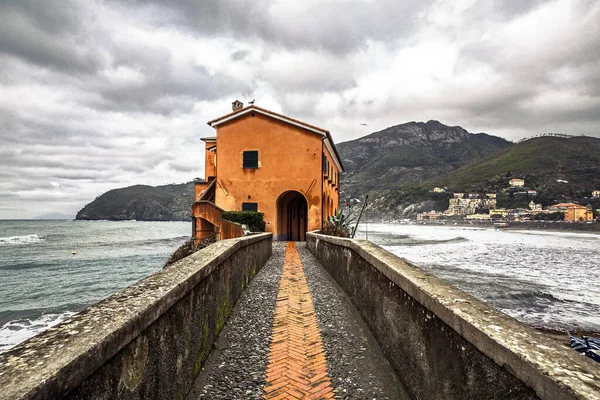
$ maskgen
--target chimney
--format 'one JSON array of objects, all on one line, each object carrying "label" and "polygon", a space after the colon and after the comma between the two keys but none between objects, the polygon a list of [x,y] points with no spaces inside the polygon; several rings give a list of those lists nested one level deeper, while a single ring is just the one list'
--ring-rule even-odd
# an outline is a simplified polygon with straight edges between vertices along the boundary
[{"label": "chimney", "polygon": [[243,103],[237,100],[236,99],[233,103],[232,101],[232,109],[234,112],[242,109],[243,107]]}]

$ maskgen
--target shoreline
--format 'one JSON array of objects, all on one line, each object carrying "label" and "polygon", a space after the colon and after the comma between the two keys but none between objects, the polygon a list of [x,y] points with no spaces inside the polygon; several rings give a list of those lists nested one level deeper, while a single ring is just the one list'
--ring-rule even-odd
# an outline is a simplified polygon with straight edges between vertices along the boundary
[{"label": "shoreline", "polygon": [[[512,222],[500,221],[509,225],[501,227],[493,226],[497,222],[485,221],[448,221],[445,223],[428,223],[413,221],[411,220],[410,224],[428,226],[455,227],[467,227],[490,228],[505,230],[529,230],[552,231],[566,231],[600,233],[600,223],[596,222],[590,223],[566,222],[544,222],[534,221],[520,222],[510,221]],[[404,225],[404,223],[394,222],[384,222],[382,221],[378,223],[391,224],[399,224]]]}]

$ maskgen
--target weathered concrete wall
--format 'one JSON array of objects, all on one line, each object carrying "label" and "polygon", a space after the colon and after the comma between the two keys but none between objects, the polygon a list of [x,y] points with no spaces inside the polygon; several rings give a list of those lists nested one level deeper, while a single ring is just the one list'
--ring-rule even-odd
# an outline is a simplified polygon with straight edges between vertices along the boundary
[{"label": "weathered concrete wall", "polygon": [[309,233],[307,239],[309,249],[350,297],[359,310],[410,394],[415,399],[526,399],[534,398],[553,399],[600,399],[600,371],[598,364],[547,338],[541,333],[494,309],[482,302],[367,241],[351,240]]},{"label": "weathered concrete wall", "polygon": [[272,234],[261,234],[243,238],[220,241],[174,264],[127,288],[122,292],[86,309],[68,321],[37,336],[0,355],[0,399],[181,399],[186,395],[206,359],[217,336],[223,327],[237,298],[270,256],[272,252]]}]

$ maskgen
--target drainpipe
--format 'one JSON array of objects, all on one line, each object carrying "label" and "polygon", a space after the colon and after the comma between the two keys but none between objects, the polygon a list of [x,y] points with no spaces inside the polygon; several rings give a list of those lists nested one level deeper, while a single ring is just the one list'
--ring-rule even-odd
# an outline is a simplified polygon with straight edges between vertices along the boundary
[{"label": "drainpipe", "polygon": [[327,138],[327,136],[326,136],[322,138],[321,164],[320,173],[321,179],[320,177],[321,185],[321,232],[323,231],[324,213],[324,195],[323,174],[323,170],[324,166],[323,162],[324,158],[324,142]]}]

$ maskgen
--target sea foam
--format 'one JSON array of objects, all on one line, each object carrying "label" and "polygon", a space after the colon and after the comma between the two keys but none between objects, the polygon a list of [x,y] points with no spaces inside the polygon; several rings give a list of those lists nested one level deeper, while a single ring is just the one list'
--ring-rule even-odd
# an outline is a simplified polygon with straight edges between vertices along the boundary
[{"label": "sea foam", "polygon": [[76,313],[72,312],[65,312],[58,314],[47,314],[33,320],[27,319],[20,319],[11,321],[0,327],[0,353],[8,350],[18,344],[64,321]]},{"label": "sea foam", "polygon": [[46,240],[42,238],[35,234],[31,234],[33,235],[16,236],[4,237],[0,237],[0,246],[15,246],[31,244],[40,243]]}]

